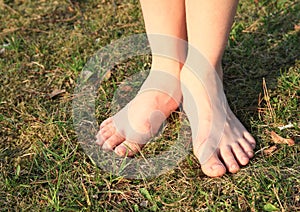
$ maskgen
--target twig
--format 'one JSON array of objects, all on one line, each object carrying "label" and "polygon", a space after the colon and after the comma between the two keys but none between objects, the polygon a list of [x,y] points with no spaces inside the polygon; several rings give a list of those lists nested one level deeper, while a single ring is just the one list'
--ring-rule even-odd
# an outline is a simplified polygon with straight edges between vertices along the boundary
[{"label": "twig", "polygon": [[263,78],[263,86],[264,94],[264,98],[267,104],[267,106],[272,118],[273,118],[273,122],[274,121],[276,120],[276,116],[274,110],[271,105],[270,103],[270,99],[269,94],[267,88],[266,81],[265,83],[265,78]]},{"label": "twig", "polygon": [[1,33],[0,31],[0,36],[1,36],[11,33],[21,30],[22,31],[26,31],[39,32],[48,34],[52,33],[50,32],[38,29],[30,28],[20,27],[22,28],[18,28],[4,29]]},{"label": "twig", "polygon": [[6,8],[14,13],[18,15],[22,15],[20,13],[12,8],[8,5],[3,2],[0,2],[0,6],[2,6]]},{"label": "twig", "polygon": [[64,19],[58,19],[50,20],[52,19],[48,20],[44,20],[38,22],[40,23],[46,23],[53,22],[51,23],[65,22],[69,22],[74,20],[79,17],[78,16],[77,14],[72,17]]},{"label": "twig", "polygon": [[83,182],[81,181],[82,186],[84,193],[86,197],[86,199],[88,206],[91,206],[91,204],[89,196],[86,188]]},{"label": "twig", "polygon": [[282,212],[285,212],[285,210],[282,204],[278,195],[278,192],[274,185],[273,186],[273,191],[278,202],[280,206]]},{"label": "twig", "polygon": [[278,129],[282,131],[282,130],[292,128],[295,126],[293,124],[289,122],[288,124],[283,126],[279,126]]}]

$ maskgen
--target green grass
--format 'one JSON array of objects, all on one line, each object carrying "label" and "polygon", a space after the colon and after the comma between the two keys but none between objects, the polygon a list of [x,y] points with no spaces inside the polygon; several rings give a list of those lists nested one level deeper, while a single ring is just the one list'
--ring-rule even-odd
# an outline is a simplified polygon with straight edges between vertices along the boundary
[{"label": "green grass", "polygon": [[[236,175],[228,174],[221,178],[213,179],[204,176],[195,157],[191,155],[187,156],[175,169],[154,179],[130,180],[107,173],[94,165],[84,152],[77,140],[72,121],[72,100],[77,78],[84,65],[97,50],[113,41],[131,34],[145,32],[140,8],[138,2],[133,0],[113,1],[41,1],[13,1],[5,0],[0,2],[0,164],[0,210],[7,211],[24,210],[37,211],[41,210],[52,211],[103,211],[107,210],[124,211],[195,211],[300,211],[300,148],[299,143],[300,109],[299,105],[300,87],[300,31],[300,6],[299,1],[285,0],[241,1],[224,57],[225,85],[227,96],[234,111],[258,141],[255,158]],[[97,101],[97,117],[99,122],[108,117],[114,88],[132,74],[149,67],[150,57],[138,57],[121,64],[114,69],[110,78],[103,85],[103,89]],[[273,145],[269,134],[272,130],[284,137],[292,137],[297,141],[295,146],[277,145],[277,150],[269,155],[264,154],[263,150]],[[50,99],[49,94],[55,89],[63,89],[67,92]],[[279,131],[278,126],[287,125],[290,121],[295,127]],[[155,152],[159,147],[150,144],[146,152]],[[263,90],[263,79],[265,79],[269,100]],[[177,136],[170,128],[165,136]]]}]

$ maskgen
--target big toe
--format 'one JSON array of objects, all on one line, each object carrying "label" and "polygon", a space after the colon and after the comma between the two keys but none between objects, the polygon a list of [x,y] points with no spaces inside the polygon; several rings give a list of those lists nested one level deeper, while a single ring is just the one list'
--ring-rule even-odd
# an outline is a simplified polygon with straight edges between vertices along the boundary
[{"label": "big toe", "polygon": [[208,161],[201,165],[201,168],[204,174],[210,177],[218,177],[222,176],[226,173],[226,169],[222,162],[219,159],[218,155],[216,154],[215,154],[211,156],[211,157]]}]

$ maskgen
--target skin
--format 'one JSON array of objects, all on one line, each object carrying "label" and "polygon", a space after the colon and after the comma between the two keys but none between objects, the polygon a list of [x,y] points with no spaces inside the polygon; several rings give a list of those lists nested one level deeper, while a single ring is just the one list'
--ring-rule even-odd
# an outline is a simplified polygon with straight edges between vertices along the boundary
[{"label": "skin", "polygon": [[[216,82],[213,78],[209,78],[210,92],[208,95],[202,84],[188,68],[183,63],[153,54],[152,65],[152,74],[154,70],[160,70],[165,72],[177,79],[181,86],[185,88],[185,92],[175,86],[172,92],[177,92],[183,99],[183,105],[187,104],[187,90],[192,97],[194,102],[194,107],[198,112],[196,117],[200,124],[196,126],[191,122],[192,134],[198,136],[193,136],[194,153],[201,163],[201,169],[207,176],[214,177],[218,177],[224,175],[227,171],[233,173],[239,171],[240,167],[246,165],[253,156],[253,150],[255,147],[255,140],[240,122],[230,109],[227,103],[225,107],[226,112],[224,129],[220,140],[205,140],[210,128],[211,117],[216,111],[212,110],[208,96],[215,95],[217,99],[223,91],[216,90]],[[218,76],[222,78],[223,74],[221,63],[222,58],[232,24],[238,2],[234,0],[190,0],[140,0],[144,18],[147,34],[161,34],[178,38],[186,41],[200,52],[213,67],[213,71],[217,71]],[[152,123],[148,121],[153,111],[160,110],[166,118],[180,105],[177,100],[162,92],[150,91],[138,94],[132,101],[128,110],[129,120],[134,130],[145,133],[150,132]],[[100,129],[97,135],[97,143],[105,150],[112,151],[121,156],[132,156],[141,149],[146,141],[142,142],[128,139],[126,135],[126,129],[117,129],[113,117],[106,120],[100,125]],[[168,47],[174,51],[174,55],[179,57],[186,56],[186,62],[190,60],[191,52],[185,50],[185,47],[179,43],[173,42]],[[200,160],[199,150],[206,147],[202,143],[204,140],[209,145],[216,143],[218,147],[205,162]],[[153,53],[156,52],[156,46],[153,41],[149,38],[150,45]],[[185,108],[188,117],[192,118],[195,115],[187,108]],[[155,82],[149,77],[145,81],[151,82],[155,88]],[[161,124],[164,120],[160,120],[156,125]]]}]

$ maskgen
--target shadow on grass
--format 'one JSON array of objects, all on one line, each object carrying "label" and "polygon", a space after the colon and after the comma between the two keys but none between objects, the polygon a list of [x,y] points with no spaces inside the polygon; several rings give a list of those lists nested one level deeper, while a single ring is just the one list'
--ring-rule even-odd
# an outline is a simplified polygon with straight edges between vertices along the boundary
[{"label": "shadow on grass", "polygon": [[[224,82],[225,89],[231,106],[248,128],[251,126],[249,117],[253,116],[255,120],[259,120],[257,107],[260,103],[258,102],[260,93],[262,93],[262,86],[263,78],[265,78],[268,88],[273,89],[277,87],[278,80],[283,72],[288,72],[290,68],[294,68],[296,63],[299,59],[300,45],[300,31],[294,28],[300,18],[300,4],[293,4],[283,10],[278,11],[260,17],[262,23],[258,25],[256,21],[250,26],[245,29],[239,28],[241,35],[236,39],[231,37],[230,41],[230,45],[227,49],[224,58],[224,67],[225,71]],[[257,11],[256,16],[261,16]],[[237,19],[236,27],[239,24]]]}]

